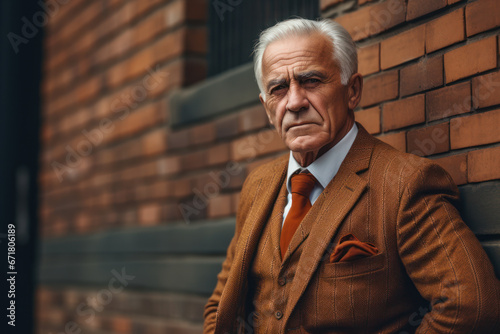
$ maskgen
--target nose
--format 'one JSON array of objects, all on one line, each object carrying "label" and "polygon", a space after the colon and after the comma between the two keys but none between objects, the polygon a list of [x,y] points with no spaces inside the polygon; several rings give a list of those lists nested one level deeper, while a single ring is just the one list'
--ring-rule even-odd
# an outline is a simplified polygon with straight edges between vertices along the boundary
[{"label": "nose", "polygon": [[291,84],[288,90],[288,98],[286,108],[290,111],[294,112],[298,112],[306,110],[309,108],[309,102],[303,89],[300,85],[295,84]]}]

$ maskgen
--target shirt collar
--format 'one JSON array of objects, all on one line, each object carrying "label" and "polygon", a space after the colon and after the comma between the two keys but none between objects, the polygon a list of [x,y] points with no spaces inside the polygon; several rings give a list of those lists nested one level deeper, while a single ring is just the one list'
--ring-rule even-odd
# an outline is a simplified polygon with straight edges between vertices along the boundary
[{"label": "shirt collar", "polygon": [[[323,188],[324,189],[334,177],[338,171],[342,163],[350,149],[358,133],[358,129],[355,122],[350,130],[338,143],[326,152],[323,155],[308,166],[306,168],[316,179]],[[304,169],[299,164],[294,158],[291,151],[290,153],[287,174],[287,186],[288,192],[291,192],[291,187],[290,178],[296,171]]]}]

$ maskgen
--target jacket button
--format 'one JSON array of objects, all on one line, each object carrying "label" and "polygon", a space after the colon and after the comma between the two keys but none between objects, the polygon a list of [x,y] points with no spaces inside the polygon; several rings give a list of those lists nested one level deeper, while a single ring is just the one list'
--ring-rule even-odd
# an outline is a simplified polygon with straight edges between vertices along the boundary
[{"label": "jacket button", "polygon": [[280,286],[284,286],[286,283],[286,279],[285,277],[281,277],[278,279],[278,283]]},{"label": "jacket button", "polygon": [[276,319],[280,320],[281,319],[283,315],[281,311],[276,311],[275,314]]}]

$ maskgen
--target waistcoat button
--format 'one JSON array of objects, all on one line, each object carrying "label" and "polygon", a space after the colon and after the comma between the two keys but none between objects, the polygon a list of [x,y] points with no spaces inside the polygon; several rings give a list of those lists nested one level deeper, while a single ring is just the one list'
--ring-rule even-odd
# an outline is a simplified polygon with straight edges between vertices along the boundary
[{"label": "waistcoat button", "polygon": [[276,319],[280,320],[281,319],[283,315],[281,311],[276,311],[275,314]]},{"label": "waistcoat button", "polygon": [[278,279],[278,283],[280,286],[284,286],[286,283],[286,279],[285,277],[281,277]]}]

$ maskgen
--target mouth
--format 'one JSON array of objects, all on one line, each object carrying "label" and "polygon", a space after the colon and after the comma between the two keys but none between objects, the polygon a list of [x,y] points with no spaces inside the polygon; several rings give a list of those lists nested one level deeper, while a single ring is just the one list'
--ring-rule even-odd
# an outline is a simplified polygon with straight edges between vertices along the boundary
[{"label": "mouth", "polygon": [[313,124],[314,123],[305,122],[303,123],[299,123],[293,124],[289,126],[288,126],[287,130],[289,130],[293,128],[296,128],[308,126]]}]

